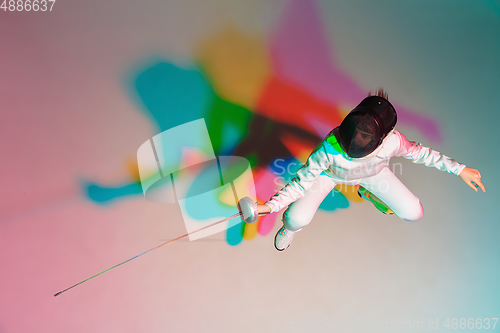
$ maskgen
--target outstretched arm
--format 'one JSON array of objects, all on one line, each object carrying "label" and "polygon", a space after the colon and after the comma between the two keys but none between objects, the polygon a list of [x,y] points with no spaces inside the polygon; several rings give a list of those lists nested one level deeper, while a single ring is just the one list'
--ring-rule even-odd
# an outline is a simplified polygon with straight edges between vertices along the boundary
[{"label": "outstretched arm", "polygon": [[481,181],[481,176],[478,170],[468,167],[442,154],[427,147],[422,146],[421,144],[409,141],[402,134],[397,131],[394,131],[399,140],[399,149],[396,151],[395,156],[401,156],[411,160],[415,163],[421,163],[426,165],[435,167],[441,170],[456,174],[473,189],[477,192],[480,187],[485,193],[485,188]]},{"label": "outstretched arm", "polygon": [[[309,157],[307,161],[297,172],[295,177],[283,188],[267,201],[264,204],[269,207],[272,213],[276,212],[287,206],[298,199],[304,196],[307,190],[311,187],[315,180],[323,171],[327,169],[331,161],[325,146],[325,141],[316,147]],[[265,207],[261,207],[257,209],[266,209]]]},{"label": "outstretched arm", "polygon": [[429,167],[434,167],[440,170],[459,175],[466,166],[453,159],[448,157],[443,154],[428,147],[423,146],[422,144],[410,141],[402,134],[395,130],[395,136],[398,140],[399,147],[396,151],[394,155],[406,158],[417,164],[423,164]]},{"label": "outstretched arm", "polygon": [[479,187],[480,188],[481,188],[483,192],[485,192],[485,188],[481,181],[481,175],[479,171],[475,169],[467,167],[466,167],[460,172],[459,176],[464,182],[477,192]]}]

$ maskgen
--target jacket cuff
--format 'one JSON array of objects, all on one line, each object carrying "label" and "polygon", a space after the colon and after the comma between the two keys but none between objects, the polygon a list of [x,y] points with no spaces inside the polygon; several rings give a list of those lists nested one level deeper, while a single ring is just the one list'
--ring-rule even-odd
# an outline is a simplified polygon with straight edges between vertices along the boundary
[{"label": "jacket cuff", "polygon": [[456,175],[458,176],[463,170],[466,166],[465,164],[460,164],[460,166],[458,167]]},{"label": "jacket cuff", "polygon": [[269,200],[264,203],[264,204],[270,207],[271,211],[271,213],[274,213],[278,211],[279,210],[277,206],[275,206],[277,205],[271,202],[273,201]]}]

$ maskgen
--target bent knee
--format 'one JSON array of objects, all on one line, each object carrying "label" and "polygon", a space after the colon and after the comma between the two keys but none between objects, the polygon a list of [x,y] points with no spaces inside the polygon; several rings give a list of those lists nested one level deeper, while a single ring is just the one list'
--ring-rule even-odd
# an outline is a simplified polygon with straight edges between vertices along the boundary
[{"label": "bent knee", "polygon": [[297,231],[306,226],[310,223],[312,217],[309,216],[304,214],[288,214],[287,210],[283,215],[283,222],[286,228],[291,231]]},{"label": "bent knee", "polygon": [[411,222],[415,222],[419,220],[423,217],[424,214],[423,207],[419,200],[416,201],[416,202],[409,206],[407,210],[402,214],[398,214],[399,217],[406,221]]}]

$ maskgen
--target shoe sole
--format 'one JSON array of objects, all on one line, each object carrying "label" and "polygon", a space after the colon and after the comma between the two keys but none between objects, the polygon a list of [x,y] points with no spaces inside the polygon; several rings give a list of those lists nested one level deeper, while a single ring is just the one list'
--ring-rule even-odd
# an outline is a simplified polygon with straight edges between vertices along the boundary
[{"label": "shoe sole", "polygon": [[[373,201],[361,194],[359,188],[358,189],[357,193],[359,197],[367,201],[371,202],[376,209],[386,215],[394,215],[394,212],[387,207],[384,205],[380,203]],[[385,211],[385,209],[389,209],[388,211]]]}]

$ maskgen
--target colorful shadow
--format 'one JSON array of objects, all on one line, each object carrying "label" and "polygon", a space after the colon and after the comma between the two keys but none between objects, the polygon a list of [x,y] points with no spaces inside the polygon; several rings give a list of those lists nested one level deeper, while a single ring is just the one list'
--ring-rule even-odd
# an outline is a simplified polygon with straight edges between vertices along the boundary
[{"label": "colorful shadow", "polygon": [[[246,35],[231,26],[201,42],[197,55],[198,65],[191,68],[181,68],[167,61],[158,62],[145,68],[138,69],[133,88],[144,113],[157,128],[157,133],[200,118],[205,119],[215,154],[240,156],[249,159],[255,179],[258,201],[265,201],[290,180],[312,150],[332,128],[337,127],[345,114],[368,94],[350,76],[332,62],[333,46],[327,43],[316,2],[312,0],[291,0],[267,45],[264,38]],[[102,204],[110,203],[117,198],[141,193],[139,184],[135,181],[115,187],[107,187],[91,182],[85,184],[84,189],[90,200]],[[231,245],[238,245],[243,239],[250,240],[258,234],[265,236],[275,228],[276,216],[271,215],[262,218],[254,225],[239,224],[227,230],[227,242]],[[437,123],[433,120],[418,114],[401,105],[396,105],[400,123],[415,128],[432,140],[441,140]],[[354,187],[343,186],[332,191],[319,208],[328,211],[347,208],[350,202],[361,202]]]}]

